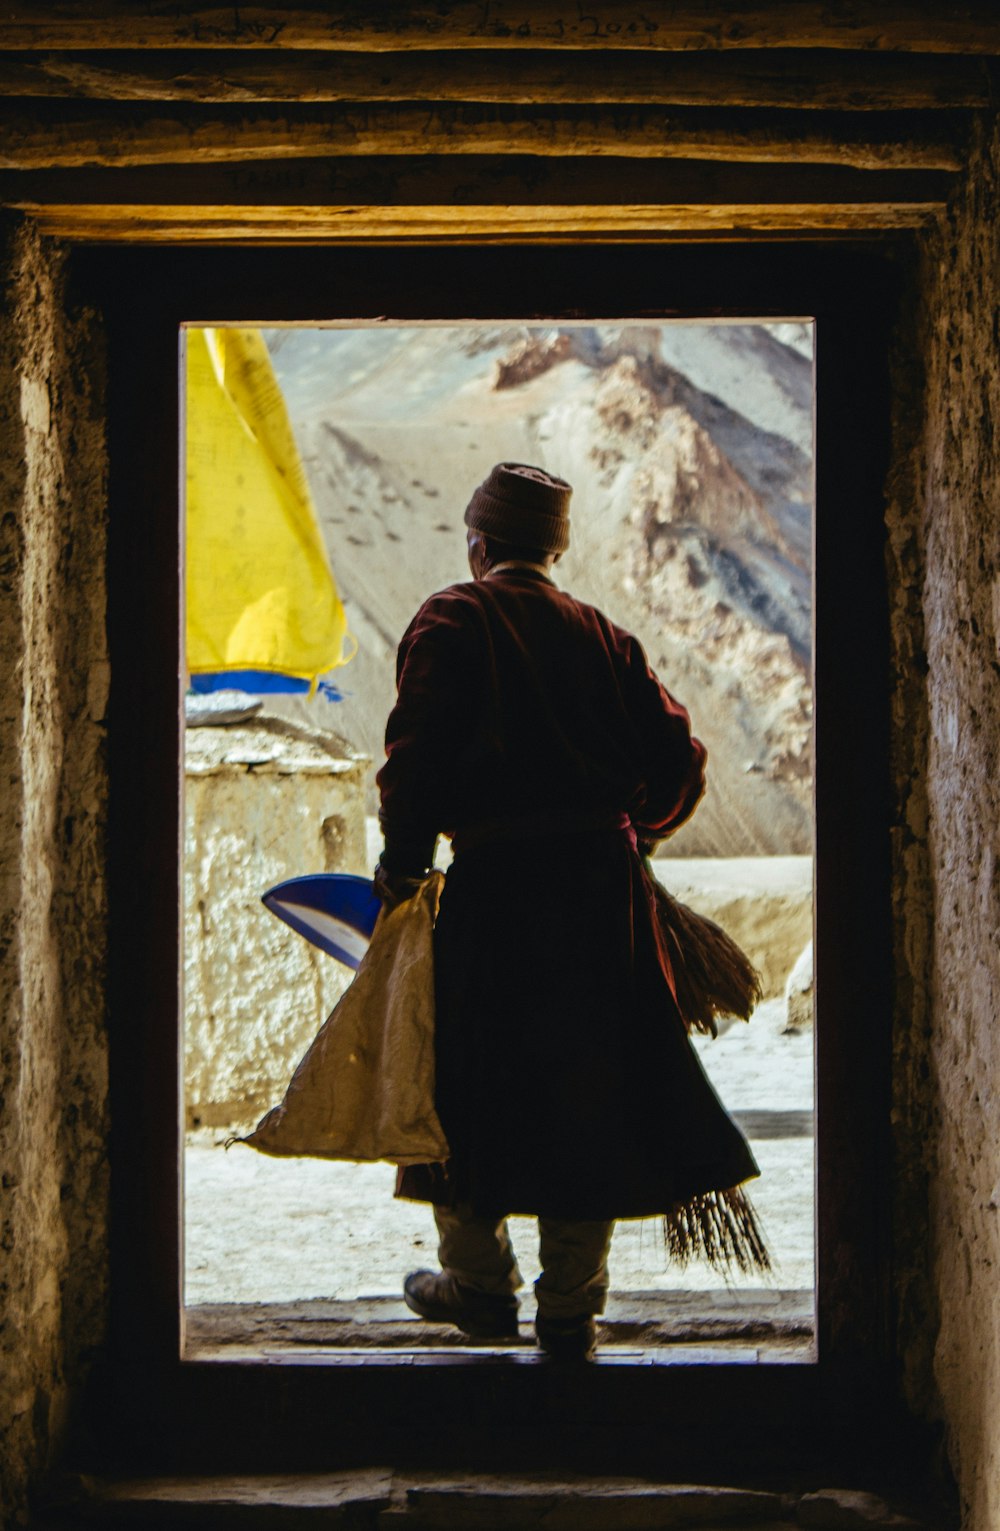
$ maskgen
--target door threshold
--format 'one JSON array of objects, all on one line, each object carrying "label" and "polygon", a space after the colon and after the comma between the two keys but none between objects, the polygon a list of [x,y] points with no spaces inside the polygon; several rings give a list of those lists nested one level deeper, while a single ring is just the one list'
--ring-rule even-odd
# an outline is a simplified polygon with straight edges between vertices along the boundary
[{"label": "door threshold", "polygon": [[[348,1300],[317,1299],[284,1303],[199,1305],[186,1308],[183,1360],[307,1364],[357,1364],[367,1358],[380,1364],[443,1364],[459,1359],[478,1361],[498,1357],[524,1365],[544,1360],[536,1346],[532,1322],[522,1321],[518,1343],[499,1345],[472,1341],[455,1328],[425,1322],[409,1312],[401,1298],[383,1296]],[[809,1364],[815,1360],[813,1292],[766,1289],[611,1294],[607,1312],[598,1322],[599,1360],[604,1364],[662,1365],[784,1363]]]}]

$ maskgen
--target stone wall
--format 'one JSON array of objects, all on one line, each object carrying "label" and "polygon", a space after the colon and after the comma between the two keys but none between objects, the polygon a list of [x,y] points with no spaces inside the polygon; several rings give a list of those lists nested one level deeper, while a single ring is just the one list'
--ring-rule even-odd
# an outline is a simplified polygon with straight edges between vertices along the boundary
[{"label": "stone wall", "polygon": [[350,751],[332,736],[278,718],[258,717],[236,726],[188,728],[186,738],[184,906],[185,914],[185,1057],[186,1119],[188,1127],[251,1126],[282,1097],[292,1070],[353,975],[348,968],[316,949],[263,908],[261,892],[288,877],[322,871],[366,873],[364,795],[370,760]]},{"label": "stone wall", "polygon": [[0,782],[0,1174],[0,1525],[15,1526],[23,1513],[26,1482],[57,1453],[73,1392],[105,1330],[107,1244],[105,995],[106,899],[104,853],[106,815],[105,720],[109,673],[106,653],[104,563],[106,520],[102,341],[93,316],[75,311],[68,295],[65,264],[59,252],[13,220],[0,229],[0,597]]},{"label": "stone wall", "polygon": [[[939,237],[924,253],[913,352],[900,377],[900,445],[891,519],[891,554],[896,600],[896,693],[899,805],[896,839],[898,1015],[896,1029],[897,1238],[905,1384],[912,1403],[943,1419],[950,1463],[957,1477],[967,1531],[990,1531],[1000,1523],[1000,1307],[996,1297],[1000,1259],[1000,954],[996,935],[1000,926],[1000,522],[1000,275],[997,238],[1000,138],[995,121],[978,132],[971,173]],[[917,1242],[927,1229],[921,1202],[930,1212],[926,1259],[920,1261]]]}]

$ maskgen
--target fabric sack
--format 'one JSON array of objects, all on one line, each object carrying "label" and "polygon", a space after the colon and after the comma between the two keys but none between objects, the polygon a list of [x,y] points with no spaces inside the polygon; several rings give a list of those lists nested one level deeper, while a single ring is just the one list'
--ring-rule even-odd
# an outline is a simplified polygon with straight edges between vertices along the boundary
[{"label": "fabric sack", "polygon": [[446,1161],[449,1151],[434,1105],[434,1001],[433,930],[445,878],[435,870],[412,897],[379,916],[372,938],[355,976],[296,1069],[282,1102],[271,1110],[243,1142],[267,1154],[366,1161],[387,1160],[400,1166]]}]

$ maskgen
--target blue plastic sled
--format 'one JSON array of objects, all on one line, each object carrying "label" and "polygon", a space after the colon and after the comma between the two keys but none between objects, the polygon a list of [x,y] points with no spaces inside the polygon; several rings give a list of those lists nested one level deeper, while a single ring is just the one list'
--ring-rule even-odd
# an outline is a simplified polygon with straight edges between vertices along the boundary
[{"label": "blue plastic sled", "polygon": [[282,882],[265,892],[261,900],[269,910],[312,944],[353,969],[357,969],[368,947],[381,905],[369,879],[352,874],[310,874]]}]

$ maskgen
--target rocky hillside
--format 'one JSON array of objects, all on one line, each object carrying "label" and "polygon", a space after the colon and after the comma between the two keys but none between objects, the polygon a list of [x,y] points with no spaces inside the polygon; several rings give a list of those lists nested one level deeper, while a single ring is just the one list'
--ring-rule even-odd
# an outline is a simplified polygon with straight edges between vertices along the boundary
[{"label": "rocky hillside", "polygon": [[270,331],[267,336],[301,446],[359,653],[338,677],[347,696],[323,718],[379,761],[385,717],[392,703],[394,647],[425,595],[467,574],[462,516],[471,490],[499,459],[538,462],[574,484],[572,546],[557,568],[558,582],[637,633],[666,684],[687,706],[710,751],[711,788],[694,821],[671,842],[679,855],[799,854],[810,851],[810,649],[812,368],[810,327],[788,324],[546,327],[439,327]]}]

